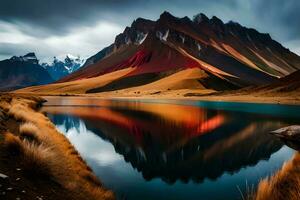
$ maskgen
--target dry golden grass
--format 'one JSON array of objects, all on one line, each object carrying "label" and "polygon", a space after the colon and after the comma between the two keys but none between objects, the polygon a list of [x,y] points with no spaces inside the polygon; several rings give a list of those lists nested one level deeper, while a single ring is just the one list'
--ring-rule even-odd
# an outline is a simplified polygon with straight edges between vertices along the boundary
[{"label": "dry golden grass", "polygon": [[5,147],[7,148],[8,152],[14,155],[19,155],[21,151],[21,146],[22,146],[20,138],[17,137],[10,133],[5,133],[4,142]]},{"label": "dry golden grass", "polygon": [[42,144],[38,144],[30,142],[27,140],[23,140],[21,144],[22,144],[22,163],[23,169],[31,174],[43,175],[51,178],[53,166],[55,165],[55,155],[51,148],[46,147]]},{"label": "dry golden grass", "polygon": [[5,139],[5,144],[9,151],[20,157],[23,166],[28,172],[33,173],[33,172],[49,176],[53,180],[72,192],[83,194],[88,199],[114,199],[114,196],[112,192],[103,188],[100,182],[76,150],[64,135],[58,132],[56,128],[46,116],[41,113],[35,111],[37,100],[18,98],[13,98],[8,107],[8,111],[9,115],[19,121],[23,122],[19,129],[20,137],[10,134],[6,134]]},{"label": "dry golden grass", "polygon": [[34,86],[21,89],[15,91],[15,92],[20,93],[25,93],[46,94],[83,94],[87,92],[85,91],[99,87],[104,86],[112,82],[125,76],[134,70],[134,68],[125,68],[127,69],[122,69],[117,71],[105,74],[100,76],[89,78],[83,79],[67,82],[57,83],[39,86]]},{"label": "dry golden grass", "polygon": [[55,159],[55,155],[51,150],[51,149],[46,147],[42,144],[37,144],[33,142],[31,142],[27,140],[26,139],[22,140],[17,136],[14,135],[10,133],[6,133],[5,136],[5,141],[4,143],[6,147],[10,153],[16,156],[18,156],[20,164],[22,165],[23,170],[27,172],[27,173],[46,176],[50,177],[54,162],[53,163],[53,159]]},{"label": "dry golden grass", "polygon": [[259,183],[255,198],[252,199],[259,200],[300,200],[300,153],[297,152],[291,160],[284,164],[282,168],[275,174],[269,178],[264,179]]},{"label": "dry golden grass", "polygon": [[31,141],[38,141],[38,132],[39,130],[37,126],[30,122],[29,122],[22,124],[19,129],[20,134],[21,138],[30,140]]},{"label": "dry golden grass", "polygon": [[8,111],[10,107],[10,103],[11,99],[10,100],[6,100],[8,99],[2,97],[1,95],[0,97],[0,108],[2,108],[5,112],[9,112]]},{"label": "dry golden grass", "polygon": [[[31,101],[21,102],[23,101],[16,103],[12,103],[10,107],[8,112],[9,116],[13,117],[14,118],[18,121],[30,121],[30,116],[28,112],[23,108],[26,107],[27,107],[26,102],[30,103],[29,102]],[[14,99],[13,101],[15,101]]]}]

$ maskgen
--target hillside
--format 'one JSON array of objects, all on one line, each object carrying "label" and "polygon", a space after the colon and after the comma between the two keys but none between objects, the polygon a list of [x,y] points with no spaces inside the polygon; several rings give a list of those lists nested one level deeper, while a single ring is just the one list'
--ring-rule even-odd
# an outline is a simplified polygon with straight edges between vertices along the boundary
[{"label": "hillside", "polygon": [[276,82],[268,85],[259,87],[252,89],[251,89],[248,91],[253,93],[255,92],[267,94],[271,95],[273,94],[285,96],[299,96],[300,90],[300,70],[297,71],[287,76],[280,79]]}]

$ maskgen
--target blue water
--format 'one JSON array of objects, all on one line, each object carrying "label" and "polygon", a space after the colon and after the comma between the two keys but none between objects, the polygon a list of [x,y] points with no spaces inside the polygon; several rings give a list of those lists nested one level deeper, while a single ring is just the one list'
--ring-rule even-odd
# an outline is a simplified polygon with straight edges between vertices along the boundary
[{"label": "blue water", "polygon": [[118,199],[148,200],[159,199],[213,199],[242,199],[242,195],[246,194],[247,188],[256,187],[259,181],[280,169],[283,163],[292,157],[294,151],[268,132],[281,127],[300,123],[299,107],[264,104],[253,104],[191,101],[129,101],[86,99],[79,102],[75,99],[60,99],[50,100],[44,110],[60,131],[67,136],[106,187],[114,191]]},{"label": "blue water", "polygon": [[287,117],[289,118],[294,117],[296,118],[300,116],[300,105],[284,105],[268,103],[257,103],[235,102],[213,101],[208,101],[186,100],[175,100],[153,99],[135,99],[137,100],[129,99],[112,99],[112,101],[127,101],[131,102],[154,103],[167,104],[188,105],[195,106],[204,108],[209,109],[214,109],[232,111],[249,112],[247,113],[265,114],[278,115],[282,117]]}]

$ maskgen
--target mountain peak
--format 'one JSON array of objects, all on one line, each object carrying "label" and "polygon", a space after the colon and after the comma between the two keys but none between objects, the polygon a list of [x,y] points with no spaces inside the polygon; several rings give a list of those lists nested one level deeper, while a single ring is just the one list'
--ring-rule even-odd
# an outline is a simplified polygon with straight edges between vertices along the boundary
[{"label": "mountain peak", "polygon": [[15,56],[11,57],[11,59],[9,60],[14,61],[18,61],[27,62],[31,62],[33,64],[38,64],[38,60],[35,54],[36,53],[31,52],[29,53],[28,53],[23,56]]},{"label": "mountain peak", "polygon": [[237,22],[231,20],[225,24],[228,24],[226,25],[235,26],[240,26],[238,27],[242,26]]},{"label": "mountain peak", "polygon": [[208,22],[209,20],[209,19],[205,14],[201,13],[198,14],[193,17],[193,21],[198,24],[205,22]]},{"label": "mountain peak", "polygon": [[151,20],[147,19],[139,17],[140,18],[135,19],[132,24],[131,26],[134,24],[138,24],[143,23],[154,22]]},{"label": "mountain peak", "polygon": [[167,11],[165,11],[160,15],[160,19],[169,19],[176,18],[174,16]]},{"label": "mountain peak", "polygon": [[22,57],[33,58],[35,57],[36,59],[36,56],[34,52],[29,52],[31,53],[28,53]]},{"label": "mountain peak", "polygon": [[66,54],[66,55],[65,59],[76,60],[80,60],[80,56],[78,55],[79,56],[75,56],[71,54]]},{"label": "mountain peak", "polygon": [[58,57],[54,56],[53,61],[53,62],[49,64],[47,63],[43,63],[42,66],[47,70],[50,75],[54,80],[58,80],[58,79],[67,75],[77,70],[81,67],[85,60],[80,58],[80,56],[74,56],[71,54],[66,54],[65,57],[61,56]]},{"label": "mountain peak", "polygon": [[219,25],[223,25],[224,24],[222,20],[215,16],[214,16],[210,19],[210,23],[212,24]]},{"label": "mountain peak", "polygon": [[127,28],[127,32],[131,30],[129,29],[137,29],[143,32],[147,32],[146,30],[150,29],[149,28],[149,27],[154,26],[154,21],[142,18],[137,18],[136,21],[135,19],[131,25],[131,27],[126,27],[125,29],[125,33]]}]

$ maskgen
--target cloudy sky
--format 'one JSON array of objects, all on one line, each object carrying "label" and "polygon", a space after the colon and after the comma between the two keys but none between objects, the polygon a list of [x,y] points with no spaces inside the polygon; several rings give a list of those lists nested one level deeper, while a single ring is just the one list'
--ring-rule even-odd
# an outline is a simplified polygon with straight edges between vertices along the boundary
[{"label": "cloudy sky", "polygon": [[215,15],[225,22],[232,20],[241,23],[242,25],[255,28],[261,32],[268,32],[275,39],[291,50],[300,55],[300,0],[294,0],[209,0],[211,1],[203,0],[1,0],[0,13],[0,59],[8,58],[14,55],[22,55],[28,52],[35,52],[41,61],[49,61],[53,56],[57,56],[61,57],[67,54],[79,55],[84,58],[89,57],[113,42],[115,36],[118,34],[137,17],[142,17],[156,20],[165,9],[178,17],[186,16],[191,17],[200,12],[204,13],[210,17]]}]

